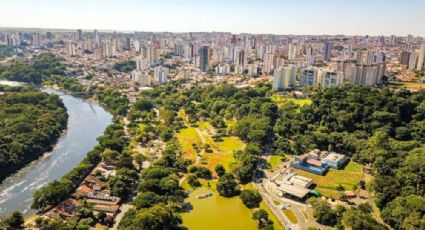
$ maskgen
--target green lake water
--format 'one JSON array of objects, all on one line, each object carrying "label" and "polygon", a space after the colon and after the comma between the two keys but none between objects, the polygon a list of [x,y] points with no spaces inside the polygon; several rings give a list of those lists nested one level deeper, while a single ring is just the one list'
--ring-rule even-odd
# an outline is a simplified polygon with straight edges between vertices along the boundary
[{"label": "green lake water", "polygon": [[[251,219],[253,211],[245,207],[239,197],[227,198],[219,196],[217,193],[210,190],[208,188],[202,187],[192,192],[186,201],[192,204],[193,208],[190,212],[182,214],[183,222],[183,226],[190,228],[188,229],[219,230],[253,230],[257,229],[257,225],[255,221]],[[210,197],[202,199],[198,199],[197,196],[208,193],[212,191],[214,195]]]}]

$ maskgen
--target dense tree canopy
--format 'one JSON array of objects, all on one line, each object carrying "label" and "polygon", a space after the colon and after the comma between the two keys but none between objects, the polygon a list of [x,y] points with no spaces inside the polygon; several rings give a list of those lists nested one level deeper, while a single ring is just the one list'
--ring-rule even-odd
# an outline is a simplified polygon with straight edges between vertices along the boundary
[{"label": "dense tree canopy", "polygon": [[0,180],[14,171],[40,156],[52,146],[65,128],[67,123],[67,118],[66,109],[58,96],[26,89],[21,92],[6,92],[6,96],[0,96]]}]

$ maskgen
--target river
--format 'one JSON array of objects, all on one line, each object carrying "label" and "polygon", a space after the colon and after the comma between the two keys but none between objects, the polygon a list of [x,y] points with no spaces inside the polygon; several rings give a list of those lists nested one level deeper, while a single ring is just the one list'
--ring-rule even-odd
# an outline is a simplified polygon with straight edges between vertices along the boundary
[{"label": "river", "polygon": [[4,216],[16,210],[23,212],[26,217],[36,212],[30,208],[32,201],[32,194],[35,190],[52,181],[60,178],[77,165],[94,146],[98,143],[96,138],[101,136],[107,126],[112,123],[112,115],[95,102],[69,95],[61,95],[62,92],[51,89],[42,89],[42,91],[59,95],[66,107],[69,116],[67,129],[61,137],[51,152],[46,153],[41,157],[7,178],[0,185],[0,216]]}]

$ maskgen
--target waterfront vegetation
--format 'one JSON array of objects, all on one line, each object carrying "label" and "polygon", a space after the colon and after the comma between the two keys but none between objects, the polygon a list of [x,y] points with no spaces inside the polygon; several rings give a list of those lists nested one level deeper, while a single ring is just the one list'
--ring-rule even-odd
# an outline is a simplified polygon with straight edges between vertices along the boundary
[{"label": "waterfront vegetation", "polygon": [[2,97],[0,94],[0,181],[4,178],[31,161],[37,158],[46,151],[52,147],[66,127],[67,121],[66,109],[58,96],[29,89],[9,87],[1,87],[0,91],[6,93]]},{"label": "waterfront vegetation", "polygon": [[362,179],[363,171],[362,167],[360,164],[350,161],[346,166],[341,169],[331,169],[323,176],[307,172],[302,170],[294,169],[297,174],[312,179],[316,185],[315,190],[319,191],[322,195],[331,198],[335,199],[339,199],[344,193],[344,191],[354,191],[358,188],[360,188],[360,184]]}]

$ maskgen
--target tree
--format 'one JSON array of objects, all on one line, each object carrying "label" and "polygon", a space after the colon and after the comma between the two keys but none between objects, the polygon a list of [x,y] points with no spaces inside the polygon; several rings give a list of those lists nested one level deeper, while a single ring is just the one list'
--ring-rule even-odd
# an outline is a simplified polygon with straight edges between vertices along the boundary
[{"label": "tree", "polygon": [[0,228],[3,225],[6,229],[10,230],[17,229],[22,229],[23,227],[24,222],[24,218],[22,214],[20,212],[16,211],[11,214],[11,215],[6,217],[0,224]]},{"label": "tree", "polygon": [[273,226],[273,221],[269,219],[267,211],[263,210],[265,209],[260,209],[258,210],[257,210],[253,213],[252,218],[258,222],[258,227],[259,229],[270,230],[274,229]]},{"label": "tree", "polygon": [[262,200],[262,198],[260,194],[257,190],[242,190],[240,194],[240,197],[245,206],[249,208],[254,208],[259,207],[259,205]]},{"label": "tree", "polygon": [[201,185],[196,175],[193,174],[189,174],[187,177],[188,183],[191,187],[196,188],[194,187],[199,187]]},{"label": "tree", "polygon": [[342,221],[344,225],[344,226],[349,227],[354,230],[372,229],[377,230],[385,230],[386,228],[378,223],[373,218],[370,213],[366,213],[361,210],[362,209],[354,208],[350,208],[344,212]]},{"label": "tree", "polygon": [[144,192],[136,196],[132,203],[136,208],[137,209],[148,208],[153,206],[164,201],[164,199],[163,197],[152,192],[147,191],[149,192]]},{"label": "tree", "polygon": [[163,205],[155,205],[155,206],[137,211],[131,211],[128,217],[123,219],[118,228],[118,229],[122,230],[127,229],[136,229],[151,230],[178,229],[182,221],[182,220],[179,214],[173,211],[170,207]]},{"label": "tree", "polygon": [[313,209],[313,215],[316,219],[317,222],[324,225],[333,226],[337,224],[337,218],[336,214],[332,209],[329,203],[323,200],[316,198],[312,198],[308,200],[308,204],[312,205]]},{"label": "tree", "polygon": [[215,166],[215,171],[219,177],[223,176],[226,172],[225,168],[222,166],[224,165],[218,164]]},{"label": "tree", "polygon": [[220,177],[217,183],[217,190],[221,196],[228,197],[230,197],[238,195],[240,192],[240,188],[233,174],[227,173]]}]

